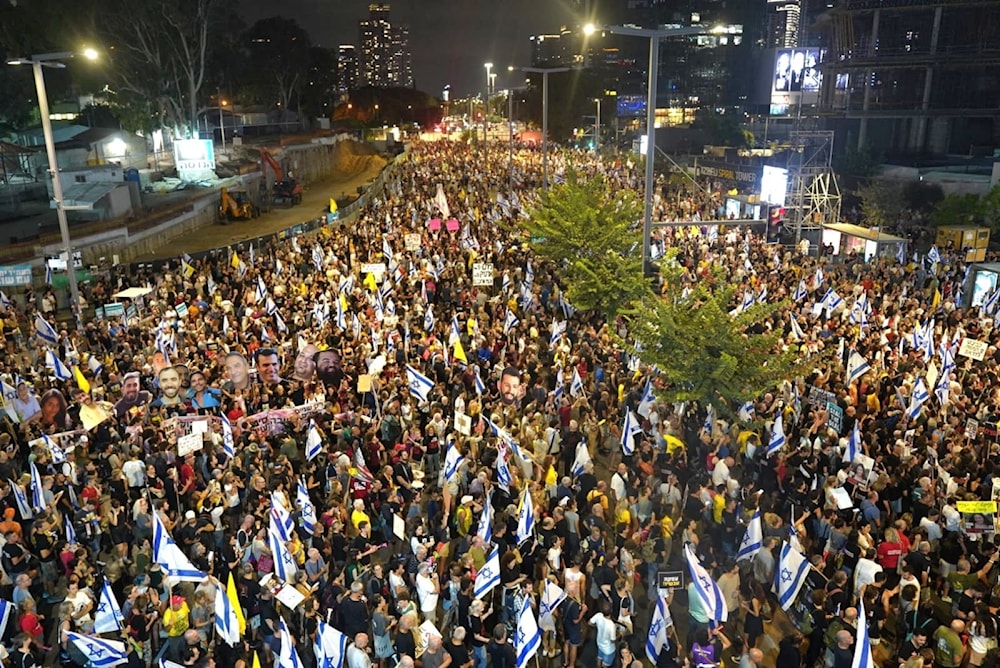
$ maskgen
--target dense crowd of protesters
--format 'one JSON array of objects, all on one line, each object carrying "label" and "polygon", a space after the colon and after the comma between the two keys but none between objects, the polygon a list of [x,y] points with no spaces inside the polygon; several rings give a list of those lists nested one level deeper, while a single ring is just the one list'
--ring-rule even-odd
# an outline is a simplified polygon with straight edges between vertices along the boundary
[{"label": "dense crowd of protesters", "polygon": [[[750,334],[774,330],[815,369],[768,392],[727,422],[692,404],[649,403],[644,390],[657,374],[616,346],[604,321],[567,305],[553,267],[533,257],[515,223],[536,197],[542,171],[538,152],[519,150],[509,193],[505,145],[485,149],[446,141],[415,144],[354,223],[256,248],[244,246],[133,275],[130,285],[150,287],[147,297],[123,303],[127,314],[65,327],[54,321],[54,295],[16,294],[1,316],[7,433],[0,434],[0,494],[4,598],[16,606],[4,632],[17,666],[85,664],[66,632],[91,634],[105,581],[121,605],[123,631],[103,634],[127,643],[130,665],[143,666],[160,657],[184,665],[249,666],[255,652],[265,666],[292,643],[306,666],[313,666],[320,620],[348,635],[348,667],[515,668],[511,640],[525,599],[535,611],[548,581],[567,595],[552,615],[540,615],[543,663],[576,666],[592,638],[600,667],[641,663],[659,571],[683,569],[682,546],[691,547],[725,592],[730,621],[715,626],[688,591],[675,594],[689,605],[659,652],[658,665],[755,667],[765,661],[777,549],[794,531],[813,567],[796,634],[780,642],[777,666],[850,666],[859,599],[865,602],[871,638],[908,666],[980,666],[997,641],[993,510],[963,517],[958,502],[993,499],[998,353],[990,305],[966,310],[957,301],[966,270],[961,258],[902,265],[894,258],[822,260],[771,245],[741,228],[682,228],[656,233],[660,248],[674,248],[691,284],[723,266],[740,291],[788,305],[751,328]],[[297,562],[292,585],[303,600],[292,608],[278,600],[268,523],[276,505],[297,522],[284,547]],[[601,174],[617,188],[642,188],[634,165],[560,152],[550,159],[556,182],[569,163],[586,175]],[[153,557],[151,537],[160,522],[196,569],[212,576],[201,583],[172,581]],[[232,577],[247,625],[236,647],[217,641],[214,598]],[[710,217],[718,203],[705,194],[663,188],[659,208],[677,221]],[[748,522],[758,509],[764,519],[764,546],[752,560],[734,561]],[[948,350],[956,367],[915,418],[907,414],[919,378],[936,391]],[[482,598],[472,589],[494,546],[500,554],[500,585]],[[527,494],[536,513],[532,536],[518,541],[518,508]],[[623,452],[620,426],[628,409],[642,415],[642,430]],[[788,445],[768,458],[766,442],[776,415],[783,418]],[[964,337],[990,344],[983,361],[956,356]],[[411,392],[407,365],[432,381],[426,402]],[[864,357],[871,370],[848,384],[845,367],[852,351]],[[493,263],[494,285],[473,285],[474,264]],[[36,333],[36,313],[48,317],[57,339],[49,344]],[[114,288],[99,283],[88,298],[92,307],[110,302]],[[300,482],[318,519],[310,532],[304,524]],[[856,423],[863,442],[854,461],[845,455]],[[40,506],[33,509],[32,464],[41,479]],[[196,449],[189,450],[193,423],[207,425]],[[321,450],[309,452],[311,423],[321,436]],[[462,456],[456,471],[446,470],[451,446]],[[553,321],[568,321],[565,334],[553,337]]]}]

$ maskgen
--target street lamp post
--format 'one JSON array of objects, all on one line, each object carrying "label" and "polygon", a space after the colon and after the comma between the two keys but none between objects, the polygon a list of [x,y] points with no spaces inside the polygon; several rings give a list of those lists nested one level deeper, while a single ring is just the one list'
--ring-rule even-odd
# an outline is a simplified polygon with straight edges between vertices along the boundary
[{"label": "street lamp post", "polygon": [[508,189],[508,198],[513,190],[512,184],[513,168],[514,138],[513,113],[513,89],[508,89],[507,93],[508,111],[509,141]]},{"label": "street lamp post", "polygon": [[595,153],[599,153],[600,147],[600,130],[601,108],[601,98],[595,98],[594,100],[597,106],[595,120],[595,138],[594,143]]},{"label": "street lamp post", "polygon": [[543,190],[548,190],[548,158],[547,154],[548,116],[548,74],[570,71],[571,68],[565,67],[544,68],[524,67],[521,70],[525,72],[542,73],[543,77],[543,119],[542,140],[543,162]]},{"label": "street lamp post", "polygon": [[[48,99],[44,80],[43,67],[64,68],[66,64],[61,61],[74,57],[75,52],[57,52],[34,55],[29,58],[18,58],[7,61],[7,65],[32,65],[49,169],[52,180],[53,193],[62,243],[66,251],[71,303],[71,312],[77,319],[79,307],[79,291],[73,257],[73,253],[64,203],[62,187],[59,177]],[[82,53],[87,59],[94,60],[99,56],[95,50],[87,49]]]},{"label": "street lamp post", "polygon": [[223,111],[222,108],[225,104],[221,97],[221,93],[217,88],[217,96],[219,116],[222,149],[224,153],[226,148],[226,143],[224,121]]},{"label": "street lamp post", "polygon": [[667,37],[700,35],[709,32],[706,28],[698,27],[659,29],[648,29],[633,27],[615,26],[606,29],[613,34],[647,37],[650,39],[650,46],[647,97],[646,139],[647,139],[645,185],[645,194],[642,255],[644,272],[648,268],[651,257],[651,245],[655,142],[655,113],[657,94],[657,87],[660,39]]},{"label": "street lamp post", "polygon": [[493,62],[488,62],[484,64],[486,71],[486,78],[485,82],[486,84],[484,100],[483,123],[483,140],[486,141],[487,137],[487,115],[489,103],[491,72],[493,66]]}]

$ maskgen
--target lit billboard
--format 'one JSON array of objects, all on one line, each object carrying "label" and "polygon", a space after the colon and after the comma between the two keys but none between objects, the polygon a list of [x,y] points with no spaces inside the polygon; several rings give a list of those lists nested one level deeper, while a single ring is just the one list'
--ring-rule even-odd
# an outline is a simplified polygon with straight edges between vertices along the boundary
[{"label": "lit billboard", "polygon": [[761,179],[761,188],[760,197],[761,201],[778,206],[785,206],[788,186],[788,169],[765,165],[762,170]]},{"label": "lit billboard", "polygon": [[820,65],[825,52],[818,49],[779,49],[776,56],[774,74],[774,84],[773,91],[778,92],[796,92],[819,93],[822,82],[822,76]]},{"label": "lit billboard", "polygon": [[214,147],[212,140],[189,139],[187,140],[175,140],[174,147],[175,164],[179,177],[183,180],[192,181],[212,177],[215,166]]},{"label": "lit billboard", "polygon": [[619,95],[617,98],[617,117],[641,117],[646,115],[647,111],[647,98],[643,95]]}]

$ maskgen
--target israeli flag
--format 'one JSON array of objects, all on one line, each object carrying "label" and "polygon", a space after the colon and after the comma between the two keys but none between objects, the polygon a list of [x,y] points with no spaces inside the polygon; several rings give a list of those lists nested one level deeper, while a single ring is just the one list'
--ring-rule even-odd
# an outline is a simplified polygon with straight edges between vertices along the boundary
[{"label": "israeli flag", "polygon": [[636,411],[641,417],[648,418],[656,400],[656,396],[653,387],[651,377],[647,377],[642,396]]},{"label": "israeli flag", "polygon": [[857,630],[857,637],[855,645],[851,668],[874,668],[869,631],[867,625],[866,613],[863,604],[863,600],[858,600],[858,607]]},{"label": "israeli flag", "polygon": [[491,494],[487,494],[484,501],[484,506],[479,518],[477,529],[477,535],[482,539],[484,543],[490,543],[493,535],[492,527],[493,521],[493,513],[491,505]]},{"label": "israeli flag", "polygon": [[512,477],[507,458],[507,447],[501,443],[501,446],[498,450],[498,456],[496,462],[498,485],[503,489],[508,492],[512,481]]},{"label": "israeli flag", "polygon": [[319,620],[314,648],[317,665],[323,668],[341,668],[344,664],[348,639],[345,634],[323,621]]},{"label": "israeli flag", "polygon": [[736,559],[738,561],[752,558],[761,550],[763,538],[761,518],[759,509],[757,509],[752,518],[742,539]]},{"label": "israeli flag", "polygon": [[553,615],[560,605],[566,600],[567,596],[564,590],[550,580],[546,579],[544,585],[543,591],[539,601],[539,617],[542,621],[548,619],[549,625],[554,625]]},{"label": "israeli flag", "polygon": [[231,422],[224,413],[221,416],[222,425],[223,447],[225,453],[228,459],[231,460],[235,458],[235,445]]},{"label": "israeli flag", "polygon": [[432,310],[432,306],[428,303],[424,318],[424,328],[427,333],[433,330],[435,322],[435,319]]},{"label": "israeli flag", "polygon": [[940,403],[943,405],[948,402],[950,393],[950,382],[951,370],[942,372],[936,382],[934,393]]},{"label": "israeli flag", "polygon": [[587,444],[585,440],[581,440],[576,447],[575,458],[571,470],[572,477],[577,477],[585,472],[587,464],[593,463]]},{"label": "israeli flag", "polygon": [[32,506],[34,510],[41,512],[45,511],[47,506],[44,500],[43,482],[40,474],[34,462],[29,462],[30,470],[32,493]]},{"label": "israeli flag", "polygon": [[383,237],[383,245],[382,243],[383,256],[385,257],[387,264],[391,264],[393,260],[394,254],[392,249],[389,243],[387,238]]},{"label": "israeli flag", "polygon": [[495,423],[484,415],[483,418],[493,434],[497,437],[519,458],[526,461],[528,458],[523,455],[520,450],[519,445],[508,432],[501,428]]},{"label": "israeli flag", "polygon": [[911,402],[906,412],[909,419],[916,419],[920,414],[922,410],[922,405],[929,399],[929,394],[922,378],[918,378],[911,397]]},{"label": "israeli flag", "polygon": [[95,376],[95,377],[100,375],[103,369],[103,365],[98,357],[94,354],[90,354],[88,357],[88,366],[91,371]]},{"label": "israeli flag", "polygon": [[215,593],[215,627],[219,638],[231,647],[237,646],[240,642],[239,618],[225,589],[218,581],[214,581]]},{"label": "israeli flag", "polygon": [[346,315],[342,298],[338,297],[336,300],[336,324],[341,331],[346,330]]},{"label": "israeli flag", "polygon": [[480,374],[480,370],[478,364],[472,368],[474,368],[474,374],[475,388],[477,395],[482,396],[485,391],[485,386]]},{"label": "israeli flag", "polygon": [[12,491],[19,513],[22,519],[33,519],[34,514],[31,507],[28,502],[27,495],[22,487],[10,479],[7,480]]},{"label": "israeli flag", "polygon": [[862,440],[859,425],[859,421],[856,420],[853,428],[848,440],[847,449],[845,455],[845,460],[849,463],[853,462],[861,452],[862,448]]},{"label": "israeli flag", "polygon": [[457,474],[464,459],[453,442],[449,442],[443,469],[445,480],[450,482]]},{"label": "israeli flag", "polygon": [[534,273],[530,260],[526,261],[525,276],[524,282],[529,285],[533,284],[535,274]]},{"label": "israeli flag", "polygon": [[673,623],[669,608],[665,599],[661,596],[657,600],[657,604],[651,619],[645,646],[646,656],[654,666],[657,665],[658,659],[664,647],[669,645],[667,630]]},{"label": "israeli flag", "polygon": [[810,565],[803,555],[787,543],[783,543],[775,573],[774,589],[782,609],[786,610],[793,605],[797,596],[807,577]]},{"label": "israeli flag", "polygon": [[728,609],[723,595],[718,585],[711,577],[707,571],[700,563],[689,545],[684,545],[684,552],[695,593],[709,618],[715,623],[721,623],[728,620]]},{"label": "israeli flag", "polygon": [[822,303],[827,312],[827,317],[829,318],[833,311],[837,309],[843,302],[842,297],[831,287],[824,296]]},{"label": "israeli flag", "polygon": [[505,318],[503,328],[504,326],[504,334],[509,334],[510,330],[516,326],[519,322],[519,320],[512,310],[508,309]]},{"label": "israeli flag", "polygon": [[562,321],[554,320],[551,327],[550,347],[554,346],[559,339],[566,333],[567,327],[567,321]]},{"label": "israeli flag", "polygon": [[865,358],[856,351],[852,351],[847,363],[847,379],[848,385],[859,379],[870,370],[870,366]]},{"label": "israeli flag", "polygon": [[786,439],[783,427],[783,418],[780,414],[775,417],[773,424],[767,448],[767,456],[769,457],[781,449],[786,444]]},{"label": "israeli flag", "polygon": [[626,408],[626,414],[621,434],[621,441],[622,451],[625,456],[631,456],[635,450],[634,436],[643,430],[637,418],[630,408]]},{"label": "israeli flag", "polygon": [[494,547],[484,565],[478,572],[475,580],[473,593],[475,599],[483,599],[495,587],[500,583],[500,564],[498,547]]},{"label": "israeli flag", "polygon": [[0,637],[4,637],[10,618],[15,610],[15,607],[13,603],[6,600],[0,599]]},{"label": "israeli flag", "polygon": [[268,546],[272,554],[274,565],[274,574],[280,579],[285,582],[291,582],[298,570],[297,565],[292,554],[288,549],[277,530],[273,516],[272,515],[268,536]]},{"label": "israeli flag", "polygon": [[65,381],[72,379],[72,374],[70,370],[51,349],[46,351],[46,367],[51,369],[53,371],[53,375],[59,380]]},{"label": "israeli flag", "polygon": [[321,453],[323,446],[321,437],[313,419],[311,419],[307,430],[306,448],[305,455],[309,462]]},{"label": "israeli flag", "polygon": [[822,271],[821,267],[817,267],[814,278],[815,283],[817,288],[822,284],[824,277],[823,271]]},{"label": "israeli flag", "polygon": [[747,423],[751,422],[755,414],[755,408],[752,401],[747,401],[740,406],[737,411],[737,416],[742,422]]},{"label": "israeli flag", "polygon": [[804,279],[800,280],[796,289],[792,296],[793,301],[797,302],[804,298],[807,294],[807,289],[806,284]]},{"label": "israeli flag", "polygon": [[60,446],[50,439],[48,435],[43,434],[42,437],[45,444],[49,451],[54,464],[61,464],[67,461],[66,455]]},{"label": "israeli flag", "polygon": [[756,297],[756,304],[762,304],[767,303],[768,292],[766,284],[761,286],[761,289],[758,293]]},{"label": "israeli flag", "polygon": [[279,616],[280,636],[280,650],[277,655],[274,668],[302,668],[303,665],[298,655],[293,643],[292,636],[283,618]]},{"label": "israeli flag", "polygon": [[457,315],[453,315],[451,322],[448,338],[448,345],[450,346],[454,345],[455,341],[460,340],[460,330],[457,319]]},{"label": "israeli flag", "polygon": [[270,501],[271,504],[270,517],[275,526],[279,536],[283,542],[288,542],[294,536],[295,525],[291,515],[278,498],[277,499],[273,492]]},{"label": "israeli flag", "polygon": [[153,521],[153,561],[161,566],[166,575],[181,581],[201,582],[208,578],[206,574],[196,569],[172,538],[162,523],[157,513],[151,513]]},{"label": "israeli flag", "polygon": [[951,349],[946,347],[945,348],[943,343],[941,348],[942,368],[942,374],[950,372],[956,368],[956,364]]},{"label": "israeli flag", "polygon": [[68,513],[64,515],[64,525],[66,540],[68,544],[77,545],[77,537],[71,519]]},{"label": "israeli flag", "polygon": [[87,658],[88,666],[95,668],[108,668],[129,662],[124,643],[117,641],[66,631],[66,639],[73,643],[76,648]]},{"label": "israeli flag", "polygon": [[527,486],[526,486],[522,495],[521,502],[518,509],[518,519],[516,535],[517,543],[520,544],[532,537],[535,523],[535,515],[533,507],[533,502]]},{"label": "israeli flag", "polygon": [[94,617],[94,633],[100,634],[119,631],[123,628],[122,623],[124,618],[119,605],[111,588],[109,580],[105,579],[101,591]]},{"label": "israeli flag", "polygon": [[906,263],[905,254],[905,242],[898,243],[896,257],[898,263],[902,265]]},{"label": "israeli flag", "polygon": [[266,286],[262,277],[259,274],[257,278],[256,289],[256,296],[258,301],[263,302],[266,300],[268,294]]},{"label": "israeli flag", "polygon": [[938,247],[934,244],[929,251],[927,255],[927,259],[932,263],[936,264],[941,262],[941,256]]},{"label": "israeli flag", "polygon": [[996,289],[982,302],[982,308],[985,313],[991,315],[996,311],[998,303],[1000,299],[1000,289]]},{"label": "israeli flag", "polygon": [[413,367],[407,364],[406,371],[410,395],[418,399],[420,403],[425,403],[429,401],[429,393],[435,384],[430,379],[419,372]]},{"label": "israeli flag", "polygon": [[577,368],[574,366],[573,374],[570,386],[570,395],[574,397],[578,397],[582,395],[584,391],[583,382]]},{"label": "israeli flag", "polygon": [[531,605],[531,597],[525,597],[518,618],[515,638],[516,668],[526,668],[529,662],[536,654],[541,643],[541,633]]},{"label": "israeli flag", "polygon": [[298,505],[300,514],[300,521],[303,529],[310,534],[315,534],[315,528],[318,521],[315,507],[312,503],[307,489],[303,479],[299,478],[297,486],[296,503]]},{"label": "israeli flag", "polygon": [[44,319],[40,312],[36,314],[35,323],[35,334],[47,344],[55,346],[58,340],[58,335],[56,331],[48,321]]},{"label": "israeli flag", "polygon": [[317,272],[321,271],[323,264],[324,258],[324,254],[322,249],[319,244],[315,244],[312,249],[312,260]]}]

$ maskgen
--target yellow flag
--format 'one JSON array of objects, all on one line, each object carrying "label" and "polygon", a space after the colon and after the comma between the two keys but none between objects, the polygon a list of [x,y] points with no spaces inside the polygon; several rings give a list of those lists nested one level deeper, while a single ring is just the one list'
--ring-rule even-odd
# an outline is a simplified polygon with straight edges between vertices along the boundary
[{"label": "yellow flag", "polygon": [[254,654],[252,664],[252,668],[261,668],[261,665],[257,651],[254,651]]},{"label": "yellow flag", "polygon": [[468,361],[463,347],[462,346],[460,339],[456,339],[454,344],[453,353],[453,358],[462,362],[467,365]]},{"label": "yellow flag", "polygon": [[330,199],[329,197],[329,209],[331,213],[334,212],[338,211],[338,208],[337,203],[335,199],[331,197]]},{"label": "yellow flag", "polygon": [[362,283],[372,291],[376,291],[378,287],[373,273],[369,272]]},{"label": "yellow flag", "polygon": [[183,260],[181,261],[182,267],[182,271],[183,275],[187,278],[191,278],[195,271],[193,267],[185,261]]},{"label": "yellow flag", "polygon": [[246,620],[239,602],[236,587],[234,581],[232,572],[230,571],[226,591],[226,595],[229,600],[231,605],[235,612],[238,622],[240,637],[244,635],[246,628]]},{"label": "yellow flag", "polygon": [[83,375],[78,366],[74,366],[73,371],[74,377],[79,388],[82,391],[89,394],[91,390],[91,387],[89,383]]},{"label": "yellow flag", "polygon": [[345,293],[340,293],[339,298],[342,310],[346,313],[349,311],[347,299]]},{"label": "yellow flag", "polygon": [[240,264],[240,259],[237,253],[233,252],[231,259],[231,265],[233,269],[238,269]]},{"label": "yellow flag", "polygon": [[935,292],[932,303],[931,308],[936,309],[940,304],[942,298],[940,290],[936,289]]}]

